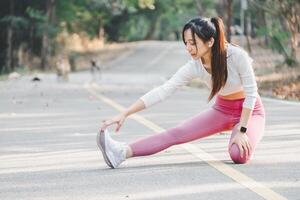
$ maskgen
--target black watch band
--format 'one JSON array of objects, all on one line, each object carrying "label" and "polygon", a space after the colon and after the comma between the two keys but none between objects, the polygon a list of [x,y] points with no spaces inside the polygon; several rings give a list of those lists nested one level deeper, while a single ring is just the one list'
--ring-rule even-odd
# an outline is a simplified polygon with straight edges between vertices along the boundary
[{"label": "black watch band", "polygon": [[246,133],[247,129],[246,127],[241,126],[240,129],[241,134],[242,133]]}]

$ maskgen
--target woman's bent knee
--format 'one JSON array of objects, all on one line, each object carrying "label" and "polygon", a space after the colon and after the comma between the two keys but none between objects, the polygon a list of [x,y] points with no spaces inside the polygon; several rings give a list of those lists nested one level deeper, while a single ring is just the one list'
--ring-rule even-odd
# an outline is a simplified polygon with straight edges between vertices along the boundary
[{"label": "woman's bent knee", "polygon": [[245,164],[248,160],[246,156],[245,151],[243,157],[240,156],[240,151],[237,145],[235,144],[233,144],[229,149],[229,153],[231,158],[234,163],[239,164]]}]

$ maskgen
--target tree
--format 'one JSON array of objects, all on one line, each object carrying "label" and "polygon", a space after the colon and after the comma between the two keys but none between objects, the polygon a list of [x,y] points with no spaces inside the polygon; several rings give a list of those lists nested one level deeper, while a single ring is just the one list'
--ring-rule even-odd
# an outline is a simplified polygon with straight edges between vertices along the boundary
[{"label": "tree", "polygon": [[279,9],[284,17],[286,21],[287,25],[288,28],[291,34],[291,58],[297,62],[299,62],[298,57],[297,59],[298,51],[298,35],[300,32],[300,4],[299,0],[277,0],[279,4]]},{"label": "tree", "polygon": [[[13,35],[12,20],[10,20],[7,29],[7,46],[6,57],[6,61],[5,65],[7,69],[7,71],[9,71],[13,70],[13,63],[12,65],[13,57]],[[14,0],[11,0],[9,4],[9,15],[12,16],[14,15]]]},{"label": "tree", "polygon": [[[253,5],[258,9],[262,9],[266,12],[274,16],[281,18],[283,18],[287,26],[287,30],[289,31],[290,37],[290,54],[286,53],[284,49],[284,46],[278,37],[274,39],[280,44],[278,45],[282,47],[282,48],[288,64],[293,65],[299,64],[298,51],[298,38],[300,27],[300,4],[299,0],[251,0],[252,5]],[[274,18],[271,20],[275,20]],[[285,27],[283,27],[284,31]]]},{"label": "tree", "polygon": [[232,0],[227,0],[227,21],[226,19],[227,23],[226,21],[227,31],[226,29],[227,33],[227,39],[230,43],[231,41],[231,31],[232,15]]},{"label": "tree", "polygon": [[54,14],[56,0],[46,0],[46,13],[45,24],[45,28],[42,35],[42,39],[41,56],[41,69],[45,70],[48,64],[47,59],[49,52],[50,45],[49,36],[50,24],[53,23],[54,19],[55,13]]}]

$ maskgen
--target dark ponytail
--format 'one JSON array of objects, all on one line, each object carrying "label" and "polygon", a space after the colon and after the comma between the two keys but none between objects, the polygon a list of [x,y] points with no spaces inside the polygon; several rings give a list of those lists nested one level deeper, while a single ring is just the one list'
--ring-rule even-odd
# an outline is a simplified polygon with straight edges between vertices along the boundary
[{"label": "dark ponytail", "polygon": [[196,43],[194,37],[195,33],[199,38],[203,40],[203,42],[208,42],[213,36],[214,40],[214,43],[212,47],[211,70],[212,89],[210,94],[208,100],[211,100],[225,84],[227,80],[228,75],[227,68],[227,54],[225,45],[227,42],[225,38],[224,31],[224,25],[222,19],[218,17],[212,18],[210,19],[198,17],[191,20],[187,23],[185,25],[182,32],[183,41],[185,42],[184,36],[184,32],[188,29],[190,29],[193,37],[194,43]]},{"label": "dark ponytail", "polygon": [[209,98],[210,101],[216,94],[225,84],[227,80],[228,75],[227,68],[227,54],[225,45],[226,43],[226,39],[224,33],[224,25],[222,19],[218,17],[214,18],[211,18],[211,21],[214,25],[216,29],[216,35],[214,38],[214,44],[212,47],[212,77],[212,89]]}]

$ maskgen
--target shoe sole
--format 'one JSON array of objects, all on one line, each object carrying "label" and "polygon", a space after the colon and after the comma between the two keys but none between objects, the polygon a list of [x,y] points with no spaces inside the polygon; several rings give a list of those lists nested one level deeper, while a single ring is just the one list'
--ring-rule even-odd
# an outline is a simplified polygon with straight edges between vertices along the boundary
[{"label": "shoe sole", "polygon": [[103,131],[99,131],[101,132],[97,134],[97,145],[101,151],[104,159],[107,165],[112,168],[114,169],[114,168],[109,159],[106,153],[105,146],[105,135]]}]

